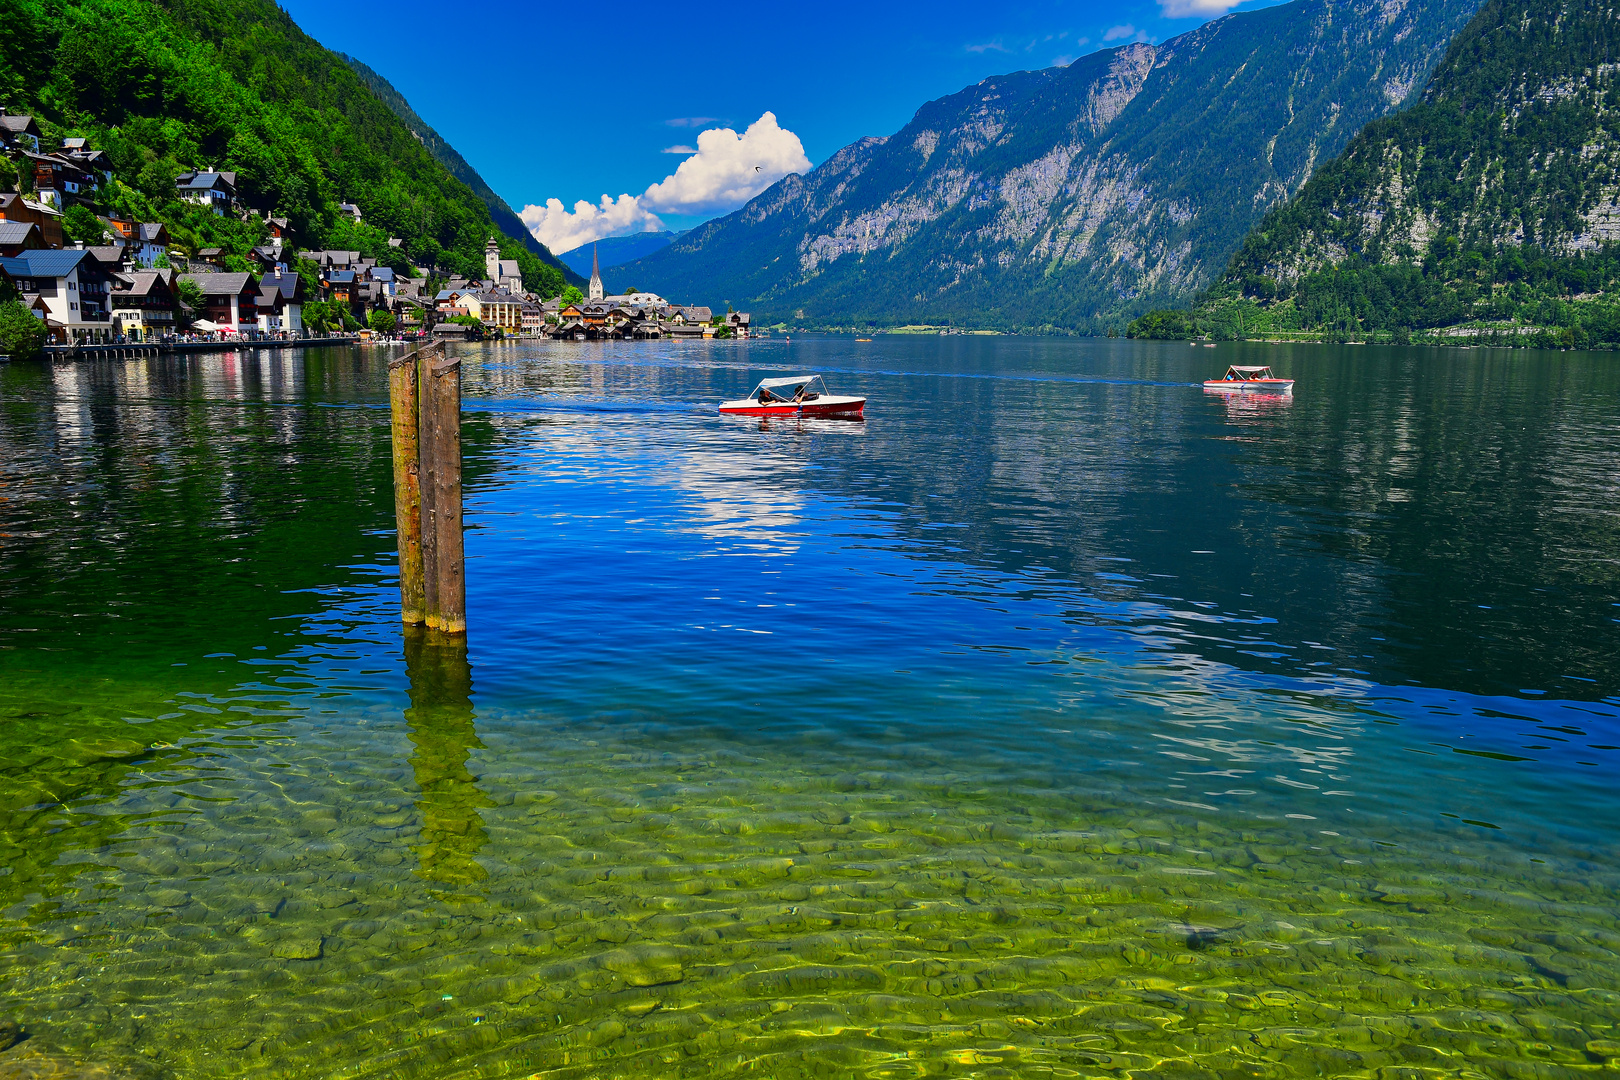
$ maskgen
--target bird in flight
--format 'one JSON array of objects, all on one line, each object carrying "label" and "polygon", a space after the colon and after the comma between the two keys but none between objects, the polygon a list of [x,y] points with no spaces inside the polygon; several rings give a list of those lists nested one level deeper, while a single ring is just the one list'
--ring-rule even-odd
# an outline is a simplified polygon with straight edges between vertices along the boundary
[{"label": "bird in flight", "polygon": [[761,167],[757,166],[755,168],[756,172],[761,171]]}]

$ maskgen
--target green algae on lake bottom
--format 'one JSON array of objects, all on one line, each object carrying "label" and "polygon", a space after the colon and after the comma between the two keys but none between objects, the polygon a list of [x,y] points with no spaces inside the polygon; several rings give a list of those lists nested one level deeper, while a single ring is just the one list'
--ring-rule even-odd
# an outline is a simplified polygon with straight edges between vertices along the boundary
[{"label": "green algae on lake bottom", "polygon": [[[1363,812],[1307,815],[1144,802],[1105,778],[1024,762],[992,765],[944,747],[879,737],[858,745],[822,735],[764,744],[627,717],[568,723],[526,714],[479,715],[476,738],[454,693],[399,714],[382,708],[243,725],[150,754],[124,786],[104,848],[80,854],[62,899],[21,898],[8,915],[0,972],[18,1018],[40,1045],[84,1058],[159,1063],[178,1076],[1031,1075],[1570,1075],[1620,1058],[1620,924],[1609,852],[1523,849],[1523,839],[1440,818],[1420,828]],[[60,807],[10,837],[23,851],[67,824]]]}]

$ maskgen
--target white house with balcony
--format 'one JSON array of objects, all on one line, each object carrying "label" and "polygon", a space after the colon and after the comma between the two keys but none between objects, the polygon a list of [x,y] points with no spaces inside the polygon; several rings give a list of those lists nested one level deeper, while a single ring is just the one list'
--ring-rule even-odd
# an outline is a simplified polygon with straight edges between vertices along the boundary
[{"label": "white house with balcony", "polygon": [[212,208],[216,215],[225,216],[234,206],[236,198],[236,172],[198,171],[183,174],[176,179],[176,189],[181,198]]}]

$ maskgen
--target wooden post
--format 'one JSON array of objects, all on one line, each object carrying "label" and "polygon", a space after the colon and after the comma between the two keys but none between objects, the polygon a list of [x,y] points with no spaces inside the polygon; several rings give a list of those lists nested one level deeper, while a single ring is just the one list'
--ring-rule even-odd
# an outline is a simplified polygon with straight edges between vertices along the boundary
[{"label": "wooden post", "polygon": [[460,430],[460,359],[446,356],[442,342],[434,352],[421,351],[419,385],[421,426],[420,449],[423,468],[422,485],[426,625],[450,634],[466,633]]},{"label": "wooden post", "polygon": [[389,363],[389,383],[392,429],[393,473],[399,558],[402,621],[407,624],[420,624],[427,618],[423,590],[423,565],[419,471],[419,449],[417,356],[414,352]]}]

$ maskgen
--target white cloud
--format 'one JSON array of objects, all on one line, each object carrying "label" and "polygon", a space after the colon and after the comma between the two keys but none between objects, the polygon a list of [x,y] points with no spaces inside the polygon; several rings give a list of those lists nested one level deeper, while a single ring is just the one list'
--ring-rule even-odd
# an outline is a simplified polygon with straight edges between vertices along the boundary
[{"label": "white cloud", "polygon": [[731,128],[708,129],[698,134],[697,147],[673,146],[662,152],[691,154],[663,181],[650,185],[642,195],[602,196],[598,205],[580,199],[570,212],[558,198],[548,199],[544,206],[526,205],[519,215],[534,236],[556,253],[561,254],[603,237],[663,229],[658,213],[697,214],[735,209],[789,173],[809,171],[811,164],[797,135],[779,126],[774,113],[766,112],[740,136]]},{"label": "white cloud", "polygon": [[1164,16],[1168,18],[1209,17],[1222,15],[1238,5],[1243,0],[1159,0],[1159,5]]},{"label": "white cloud", "polygon": [[733,209],[788,174],[808,171],[811,166],[797,135],[779,126],[775,115],[768,110],[740,136],[732,128],[705,129],[697,139],[697,153],[683,161],[674,174],[648,188],[641,201],[654,210],[689,214]]},{"label": "white cloud", "polygon": [[[1102,36],[1102,41],[1108,42],[1131,37],[1138,33],[1134,25],[1126,24],[1110,27]],[[1161,3],[1208,2],[1208,0],[1161,0]]]},{"label": "white cloud", "polygon": [[666,126],[678,128],[695,128],[718,122],[719,118],[709,117],[682,117],[669,119],[665,121]]},{"label": "white cloud", "polygon": [[1010,51],[1003,43],[998,40],[979,44],[970,44],[965,46],[965,51],[973,53],[982,54],[989,51],[994,51],[1004,53],[1009,53]]},{"label": "white cloud", "polygon": [[572,211],[567,210],[560,199],[550,198],[544,206],[526,205],[519,215],[532,234],[555,254],[561,254],[603,237],[649,231],[662,231],[663,224],[656,215],[641,207],[638,198],[622,193],[617,200],[604,194],[598,206],[582,199],[576,202]]}]

